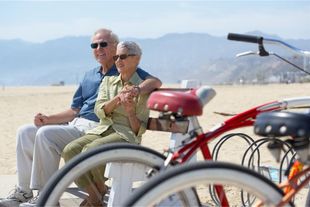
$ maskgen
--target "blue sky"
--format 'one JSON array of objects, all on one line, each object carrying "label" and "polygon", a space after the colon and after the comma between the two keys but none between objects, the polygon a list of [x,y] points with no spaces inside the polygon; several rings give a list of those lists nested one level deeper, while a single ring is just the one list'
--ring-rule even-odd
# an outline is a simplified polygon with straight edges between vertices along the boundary
[{"label": "blue sky", "polygon": [[159,0],[155,1],[124,1],[90,1],[45,1],[41,0],[33,1],[4,1],[0,0],[0,39],[13,39],[18,38],[34,42],[40,42],[65,36],[72,36],[91,35],[97,28],[104,27],[110,28],[121,37],[156,38],[168,33],[176,33],[193,32],[206,33],[218,36],[226,36],[228,32],[244,33],[250,31],[259,30],[265,33],[272,34],[276,34],[284,38],[301,38],[310,39],[310,0],[297,1],[289,0],[262,0],[258,1],[250,0],[230,0],[182,1],[178,0],[170,1],[163,1]]}]

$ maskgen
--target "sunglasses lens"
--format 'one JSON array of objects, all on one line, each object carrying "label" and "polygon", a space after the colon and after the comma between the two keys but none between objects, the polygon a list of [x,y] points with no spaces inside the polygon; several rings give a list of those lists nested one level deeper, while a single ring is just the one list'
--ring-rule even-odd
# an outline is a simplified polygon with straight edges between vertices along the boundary
[{"label": "sunglasses lens", "polygon": [[99,44],[101,45],[99,46],[103,48],[108,46],[108,43],[106,42],[100,42]]},{"label": "sunglasses lens", "polygon": [[115,55],[114,57],[113,55],[113,60],[116,61],[117,61],[117,60],[119,57],[119,55]]},{"label": "sunglasses lens", "polygon": [[98,48],[98,43],[92,43],[91,46],[92,49],[94,49]]},{"label": "sunglasses lens", "polygon": [[113,56],[113,60],[116,61],[118,60],[119,57],[121,61],[122,60],[123,60],[130,56],[137,56],[133,54],[126,55],[128,54],[120,54],[122,55],[117,55]]},{"label": "sunglasses lens", "polygon": [[128,57],[127,54],[123,54],[119,56],[121,60],[123,60],[127,58]]},{"label": "sunglasses lens", "polygon": [[106,42],[101,42],[99,43],[92,43],[91,46],[92,49],[97,49],[99,44],[100,48],[103,48],[108,46],[108,43]]},{"label": "sunglasses lens", "polygon": [[113,60],[116,61],[118,60],[119,57],[121,61],[122,60],[123,60],[127,58],[128,57],[127,54],[123,54],[121,55],[117,55],[113,56]]}]

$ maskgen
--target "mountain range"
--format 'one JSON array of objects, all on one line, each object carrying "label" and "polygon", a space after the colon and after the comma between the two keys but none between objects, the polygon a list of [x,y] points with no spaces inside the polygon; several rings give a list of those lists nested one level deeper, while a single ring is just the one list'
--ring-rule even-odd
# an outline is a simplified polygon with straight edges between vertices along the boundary
[{"label": "mountain range", "polygon": [[[249,56],[235,59],[235,55],[241,52],[252,50],[257,52],[257,45],[253,44],[233,41],[229,41],[226,36],[214,36],[204,33],[171,33],[158,38],[138,39],[140,38],[121,38],[124,40],[132,40],[137,42],[141,46],[143,53],[140,67],[146,70],[153,75],[157,76],[165,83],[175,83],[184,79],[197,79],[206,84],[215,84],[232,83],[240,81],[240,79],[251,80],[273,76],[280,76],[281,74],[297,71],[289,65],[281,61],[274,57],[269,57]],[[0,85],[20,86],[21,85],[49,85],[61,82],[68,84],[77,84],[81,79],[85,71],[98,66],[92,55],[89,36],[70,36],[39,43],[27,42],[19,39],[5,40],[0,40]],[[303,50],[310,50],[310,39],[284,39],[276,35],[265,34],[258,31],[246,33],[271,38],[278,39]],[[306,65],[310,71],[310,69],[308,65],[309,61],[280,47],[270,45],[266,46],[267,49],[282,55],[297,64],[302,66]]]}]

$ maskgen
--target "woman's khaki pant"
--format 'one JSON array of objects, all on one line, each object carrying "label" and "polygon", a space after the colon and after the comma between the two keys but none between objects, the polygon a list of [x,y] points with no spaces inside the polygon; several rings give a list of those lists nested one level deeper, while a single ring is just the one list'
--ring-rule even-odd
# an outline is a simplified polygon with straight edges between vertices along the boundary
[{"label": "woman's khaki pant", "polygon": [[[111,128],[106,131],[100,135],[88,134],[81,137],[71,142],[67,145],[66,146],[63,151],[62,156],[66,162],[82,152],[84,152],[99,146],[110,143],[123,142],[128,142],[124,139]],[[84,188],[88,186],[93,183],[98,183],[103,182],[103,184],[106,180],[105,176],[104,178],[105,165],[101,165],[94,168],[83,175],[76,180],[75,182],[80,188]]]}]

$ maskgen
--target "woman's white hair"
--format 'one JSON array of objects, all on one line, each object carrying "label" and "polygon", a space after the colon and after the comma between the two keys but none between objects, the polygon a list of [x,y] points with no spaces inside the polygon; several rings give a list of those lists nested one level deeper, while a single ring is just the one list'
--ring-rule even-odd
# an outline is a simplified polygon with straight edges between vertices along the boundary
[{"label": "woman's white hair", "polygon": [[136,43],[132,41],[123,41],[118,43],[117,48],[126,48],[128,50],[128,54],[133,54],[139,56],[143,55],[142,54],[142,51],[139,45]]}]

